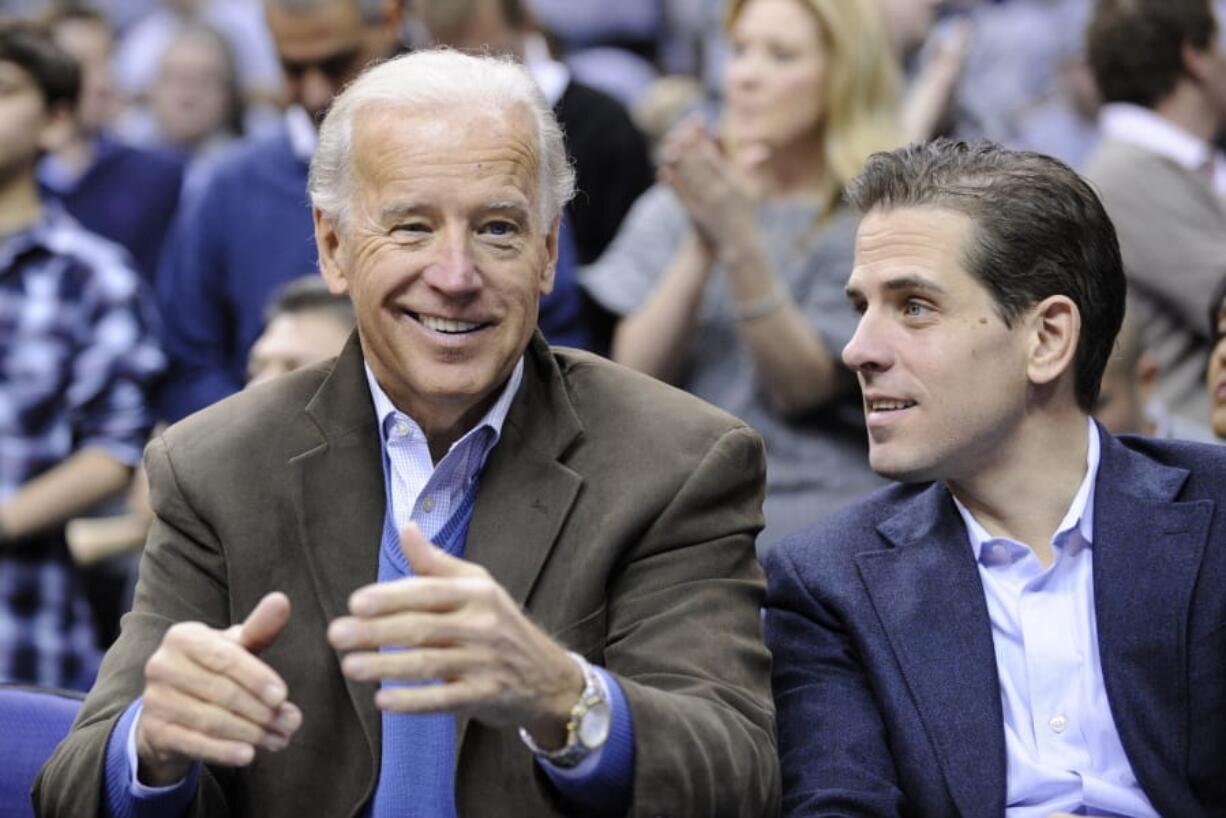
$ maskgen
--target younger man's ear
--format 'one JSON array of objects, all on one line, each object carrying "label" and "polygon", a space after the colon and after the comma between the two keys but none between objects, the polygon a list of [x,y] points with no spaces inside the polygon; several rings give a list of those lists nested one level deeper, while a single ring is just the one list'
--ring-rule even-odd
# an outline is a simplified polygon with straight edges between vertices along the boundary
[{"label": "younger man's ear", "polygon": [[1027,365],[1027,373],[1030,381],[1035,384],[1048,384],[1054,382],[1065,372],[1072,369],[1082,328],[1079,310],[1071,299],[1062,295],[1053,295],[1041,301],[1032,308],[1031,322],[1032,330]]}]

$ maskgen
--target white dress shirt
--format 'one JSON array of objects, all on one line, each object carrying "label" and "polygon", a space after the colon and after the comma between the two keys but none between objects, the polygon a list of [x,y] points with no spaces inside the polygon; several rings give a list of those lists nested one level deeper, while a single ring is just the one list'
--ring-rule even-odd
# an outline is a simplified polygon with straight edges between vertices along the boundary
[{"label": "white dress shirt", "polygon": [[1010,539],[991,536],[963,504],[954,498],[977,560],[990,618],[1002,699],[1007,760],[1006,815],[1010,818],[1044,818],[1054,811],[1133,818],[1160,818],[1142,791],[1121,744],[1107,700],[1098,645],[1092,566],[1094,486],[1099,464],[1100,444],[1097,428],[1091,420],[1085,476],[1052,541],[1055,561],[1045,570],[1029,547]]}]

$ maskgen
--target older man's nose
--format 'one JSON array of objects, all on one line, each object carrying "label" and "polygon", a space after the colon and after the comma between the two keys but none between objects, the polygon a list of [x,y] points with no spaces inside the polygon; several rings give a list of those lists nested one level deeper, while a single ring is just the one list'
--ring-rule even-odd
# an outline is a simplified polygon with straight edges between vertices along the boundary
[{"label": "older man's nose", "polygon": [[470,245],[466,238],[456,237],[441,244],[437,256],[428,267],[426,273],[427,282],[433,287],[442,291],[459,293],[475,290],[479,285],[480,279]]}]

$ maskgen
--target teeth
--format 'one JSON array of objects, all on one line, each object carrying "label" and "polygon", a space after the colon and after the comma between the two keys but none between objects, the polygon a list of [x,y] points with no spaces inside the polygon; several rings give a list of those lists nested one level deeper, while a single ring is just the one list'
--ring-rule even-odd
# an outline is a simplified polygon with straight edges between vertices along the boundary
[{"label": "teeth", "polygon": [[462,333],[469,332],[478,328],[481,324],[445,319],[440,317],[418,314],[417,318],[426,328],[436,331],[447,333]]},{"label": "teeth", "polygon": [[914,402],[909,401],[891,400],[874,400],[869,402],[871,411],[891,411],[904,409],[914,405]]}]

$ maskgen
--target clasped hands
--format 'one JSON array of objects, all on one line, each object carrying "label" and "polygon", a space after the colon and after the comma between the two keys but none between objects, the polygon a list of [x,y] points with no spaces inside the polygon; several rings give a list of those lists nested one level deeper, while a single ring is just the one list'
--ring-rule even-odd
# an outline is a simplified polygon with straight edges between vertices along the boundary
[{"label": "clasped hands", "polygon": [[690,118],[667,135],[661,150],[660,179],[672,189],[684,206],[698,237],[717,254],[731,252],[739,243],[752,240],[756,232],[757,214],[756,210],[763,165],[769,160],[769,148],[759,143],[739,145],[733,150],[726,152],[699,118]]},{"label": "clasped hands", "polygon": [[[349,614],[330,623],[326,637],[333,648],[342,652],[341,670],[351,680],[377,683],[386,680],[438,681],[434,684],[380,688],[374,697],[378,709],[402,713],[461,713],[494,727],[524,726],[544,747],[560,747],[565,741],[568,716],[583,687],[583,675],[566,651],[535,625],[483,567],[452,556],[432,545],[412,524],[401,532],[401,545],[413,573],[411,578],[365,586],[350,595]],[[147,663],[143,709],[135,730],[141,783],[156,786],[181,781],[194,761],[242,767],[252,762],[256,749],[283,750],[303,723],[303,714],[290,700],[286,683],[257,653],[272,644],[290,620],[290,602],[283,593],[266,594],[243,623],[221,631],[196,622],[172,625]]]}]

